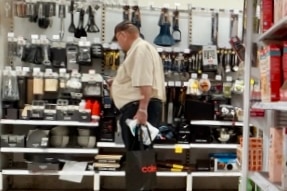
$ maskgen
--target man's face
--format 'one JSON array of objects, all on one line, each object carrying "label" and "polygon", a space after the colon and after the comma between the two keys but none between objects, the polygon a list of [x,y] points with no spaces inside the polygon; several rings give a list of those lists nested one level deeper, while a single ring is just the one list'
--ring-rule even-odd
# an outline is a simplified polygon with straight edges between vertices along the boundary
[{"label": "man's face", "polygon": [[118,32],[116,35],[117,41],[119,45],[123,51],[127,51],[128,46],[127,43],[127,36],[126,32],[122,31]]}]

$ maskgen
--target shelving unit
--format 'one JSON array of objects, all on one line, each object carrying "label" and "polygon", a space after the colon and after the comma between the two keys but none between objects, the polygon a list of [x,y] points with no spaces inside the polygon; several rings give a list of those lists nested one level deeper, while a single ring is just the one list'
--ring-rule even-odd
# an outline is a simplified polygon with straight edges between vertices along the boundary
[{"label": "shelving unit", "polygon": [[73,154],[98,154],[98,149],[94,148],[95,149],[76,148],[19,148],[7,147],[3,147],[0,149],[1,153],[50,153]]},{"label": "shelving unit", "polygon": [[259,186],[262,191],[284,191],[284,190],[280,188],[280,184],[272,183],[268,180],[268,173],[266,172],[251,172],[250,174],[249,172],[249,177],[255,184]]},{"label": "shelving unit", "polygon": [[0,122],[0,124],[5,125],[31,125],[48,126],[66,126],[89,127],[95,127],[99,126],[99,123],[97,122],[91,123],[80,122],[74,121],[54,121],[36,120],[15,120],[5,119],[1,119]]}]

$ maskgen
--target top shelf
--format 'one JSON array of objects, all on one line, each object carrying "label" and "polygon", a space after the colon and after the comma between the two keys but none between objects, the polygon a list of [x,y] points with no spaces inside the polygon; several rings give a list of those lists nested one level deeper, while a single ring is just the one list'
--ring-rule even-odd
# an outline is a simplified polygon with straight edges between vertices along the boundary
[{"label": "top shelf", "polygon": [[220,126],[242,126],[244,125],[243,122],[237,122],[227,121],[223,121],[207,120],[193,120],[189,123],[192,125],[205,125]]},{"label": "top shelf", "polygon": [[90,127],[95,127],[99,126],[99,123],[97,122],[87,122],[69,121],[56,121],[38,120],[15,120],[5,119],[1,119],[0,122],[0,124],[13,125],[33,125],[50,126],[67,126]]},{"label": "top shelf", "polygon": [[280,20],[280,21],[276,23],[268,30],[261,35],[260,36],[258,39],[258,41],[276,41],[287,40],[287,16],[286,16]]},{"label": "top shelf", "polygon": [[258,102],[260,103],[255,103],[252,107],[252,108],[257,109],[272,110],[274,110],[287,111],[287,102]]}]

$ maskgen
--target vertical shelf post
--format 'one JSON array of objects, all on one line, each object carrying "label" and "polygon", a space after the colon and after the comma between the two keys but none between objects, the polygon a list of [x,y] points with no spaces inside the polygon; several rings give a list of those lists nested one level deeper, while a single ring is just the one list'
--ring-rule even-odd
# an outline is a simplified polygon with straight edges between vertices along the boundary
[{"label": "vertical shelf post", "polygon": [[253,6],[254,0],[247,0],[246,3],[247,3],[246,8],[246,16],[247,22],[246,27],[245,50],[244,76],[244,83],[245,87],[244,90],[243,102],[244,116],[243,137],[243,142],[242,163],[242,174],[241,191],[246,191],[247,189],[248,174],[249,160],[249,136],[250,106],[250,77],[252,62],[252,54],[253,52],[252,47],[253,39],[252,41],[253,33],[253,23],[254,11]]}]

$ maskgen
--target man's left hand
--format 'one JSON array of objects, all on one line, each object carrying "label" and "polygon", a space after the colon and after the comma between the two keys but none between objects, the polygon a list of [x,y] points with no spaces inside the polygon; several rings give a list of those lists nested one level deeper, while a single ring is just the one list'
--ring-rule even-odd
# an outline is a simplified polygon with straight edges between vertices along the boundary
[{"label": "man's left hand", "polygon": [[145,110],[143,110],[139,109],[134,117],[134,119],[137,119],[138,123],[138,124],[142,125],[146,125],[148,117],[147,111]]}]

